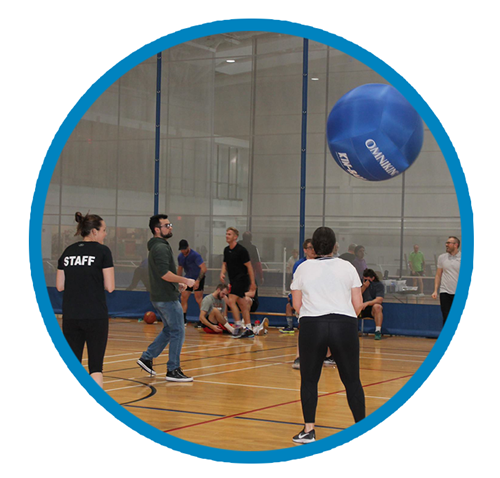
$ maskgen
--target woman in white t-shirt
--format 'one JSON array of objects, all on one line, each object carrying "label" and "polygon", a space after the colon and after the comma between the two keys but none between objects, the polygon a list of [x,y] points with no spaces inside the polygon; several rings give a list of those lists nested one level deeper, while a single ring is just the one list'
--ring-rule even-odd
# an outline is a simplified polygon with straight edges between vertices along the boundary
[{"label": "woman in white t-shirt", "polygon": [[340,377],[346,389],[348,403],[355,421],[359,421],[365,417],[365,398],[359,375],[359,346],[357,317],[362,307],[361,281],[357,272],[353,265],[347,261],[333,257],[333,251],[336,241],[334,231],[327,227],[320,227],[313,233],[312,244],[317,255],[316,259],[305,261],[296,271],[291,286],[294,309],[299,313],[300,326],[299,349],[301,360],[301,399],[305,425],[303,430],[292,439],[297,443],[309,443],[315,441],[315,418],[318,399],[318,384],[321,374],[324,358],[329,347],[338,368]]}]

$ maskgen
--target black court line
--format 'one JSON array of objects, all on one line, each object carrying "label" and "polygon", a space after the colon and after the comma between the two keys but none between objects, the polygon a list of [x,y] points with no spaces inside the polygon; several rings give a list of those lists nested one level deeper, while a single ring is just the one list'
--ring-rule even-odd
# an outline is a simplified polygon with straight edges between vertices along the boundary
[{"label": "black court line", "polygon": [[121,377],[115,377],[107,375],[106,374],[106,378],[108,378],[130,382],[142,385],[150,389],[150,393],[147,396],[127,402],[121,403],[119,405],[124,406],[139,402],[147,399],[150,398],[156,394],[157,390],[154,386],[137,380],[123,378]]},{"label": "black court line", "polygon": [[[222,418],[226,417],[227,415],[202,412],[198,412],[182,410],[161,408],[157,407],[147,407],[143,406],[127,405],[130,408],[134,408],[146,410],[151,410],[169,412],[185,414],[195,415],[199,415],[211,417]],[[231,418],[244,420],[273,423],[278,424],[293,425],[302,426],[303,423],[275,420],[238,416],[231,416]],[[343,430],[346,428],[339,427],[319,425],[314,425],[318,428],[336,430]]]}]

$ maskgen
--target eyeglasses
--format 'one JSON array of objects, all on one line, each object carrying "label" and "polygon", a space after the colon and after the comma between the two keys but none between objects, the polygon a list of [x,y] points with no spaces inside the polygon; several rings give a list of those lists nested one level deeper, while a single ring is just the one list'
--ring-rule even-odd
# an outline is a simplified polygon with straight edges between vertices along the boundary
[{"label": "eyeglasses", "polygon": [[171,228],[174,226],[170,223],[168,224],[164,224],[160,226],[160,228],[164,227]]},{"label": "eyeglasses", "polygon": [[456,244],[456,242],[447,242],[445,243],[446,245],[451,244]]}]

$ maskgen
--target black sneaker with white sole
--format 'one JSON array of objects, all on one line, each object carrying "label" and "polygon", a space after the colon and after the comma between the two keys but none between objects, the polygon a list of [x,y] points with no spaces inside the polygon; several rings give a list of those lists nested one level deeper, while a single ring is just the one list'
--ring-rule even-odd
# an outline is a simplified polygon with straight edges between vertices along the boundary
[{"label": "black sneaker with white sole", "polygon": [[237,339],[246,338],[251,338],[255,337],[255,335],[252,329],[245,327],[240,335],[234,336],[232,337],[235,338],[239,338]]},{"label": "black sneaker with white sole", "polygon": [[141,357],[137,362],[138,365],[152,376],[156,375],[156,373],[153,368],[153,362],[152,360],[148,360]]},{"label": "black sneaker with white sole", "polygon": [[335,366],[336,364],[336,363],[331,355],[330,357],[325,358],[323,365],[326,366]]},{"label": "black sneaker with white sole", "polygon": [[313,428],[310,432],[306,433],[303,429],[300,433],[293,437],[293,442],[298,443],[304,444],[311,443],[315,441],[315,431]]},{"label": "black sneaker with white sole", "polygon": [[167,381],[176,382],[192,382],[194,378],[186,376],[182,371],[181,368],[178,368],[172,371],[167,371],[166,378]]}]

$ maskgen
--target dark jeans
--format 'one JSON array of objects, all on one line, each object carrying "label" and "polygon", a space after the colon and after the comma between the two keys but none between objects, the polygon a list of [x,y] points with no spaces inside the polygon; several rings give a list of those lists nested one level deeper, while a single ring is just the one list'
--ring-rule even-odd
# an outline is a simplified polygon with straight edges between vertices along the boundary
[{"label": "dark jeans", "polygon": [[336,362],[341,380],[346,390],[348,403],[356,423],[365,417],[365,398],[359,374],[359,343],[357,318],[334,314],[324,316],[316,317],[301,317],[300,322],[299,347],[301,382],[301,399],[304,418],[304,423],[314,423],[318,399],[318,385],[328,348],[330,348],[333,358]]},{"label": "dark jeans", "polygon": [[440,303],[443,319],[443,325],[444,325],[446,321],[453,302],[454,296],[454,294],[442,293],[440,293]]}]

